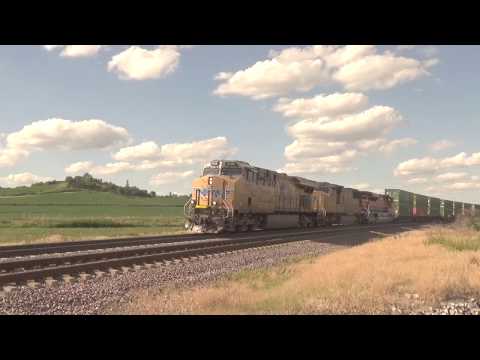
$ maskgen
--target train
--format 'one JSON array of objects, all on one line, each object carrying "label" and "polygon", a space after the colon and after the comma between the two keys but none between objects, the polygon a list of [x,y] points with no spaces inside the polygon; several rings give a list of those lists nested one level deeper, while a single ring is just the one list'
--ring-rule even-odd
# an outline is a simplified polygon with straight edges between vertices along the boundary
[{"label": "train", "polygon": [[303,228],[325,226],[360,224],[370,224],[405,221],[451,221],[460,215],[471,215],[480,214],[480,205],[463,203],[431,197],[398,189],[385,189],[385,194],[378,194],[326,182],[320,182],[250,165],[248,162],[233,160],[213,160],[205,166],[201,176],[193,180],[191,196],[184,206],[185,227],[188,231],[202,233],[243,232],[257,230],[299,227]]}]

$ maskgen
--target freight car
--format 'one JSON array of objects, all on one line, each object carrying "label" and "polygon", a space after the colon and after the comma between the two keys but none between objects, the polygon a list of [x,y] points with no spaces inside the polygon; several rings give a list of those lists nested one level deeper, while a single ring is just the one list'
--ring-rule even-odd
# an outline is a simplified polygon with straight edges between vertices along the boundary
[{"label": "freight car", "polygon": [[429,221],[439,219],[450,222],[455,216],[480,214],[480,205],[466,204],[427,196],[398,189],[386,189],[384,194],[376,194],[325,182],[319,182],[253,166],[244,161],[214,160],[205,167],[201,176],[193,181],[191,198],[185,205],[186,229],[196,232],[247,231],[257,229],[324,226],[337,224],[342,225],[402,221]]}]

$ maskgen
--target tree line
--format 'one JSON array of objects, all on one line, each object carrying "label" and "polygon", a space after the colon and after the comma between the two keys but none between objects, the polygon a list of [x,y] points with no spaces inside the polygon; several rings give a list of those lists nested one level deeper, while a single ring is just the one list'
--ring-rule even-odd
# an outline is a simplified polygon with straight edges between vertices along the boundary
[{"label": "tree line", "polygon": [[117,193],[118,194],[127,196],[150,197],[156,197],[156,193],[153,191],[142,190],[137,187],[129,185],[128,180],[126,186],[119,186],[110,182],[104,182],[103,180],[94,178],[91,174],[86,173],[85,175],[72,177],[72,176],[67,177],[65,180],[69,187],[79,189],[83,189],[97,191]]}]

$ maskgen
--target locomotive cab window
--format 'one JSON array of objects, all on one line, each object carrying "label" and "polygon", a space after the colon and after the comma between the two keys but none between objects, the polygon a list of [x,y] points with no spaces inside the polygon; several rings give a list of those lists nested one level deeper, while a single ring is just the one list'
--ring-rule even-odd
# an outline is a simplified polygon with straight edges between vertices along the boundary
[{"label": "locomotive cab window", "polygon": [[212,175],[219,175],[219,170],[218,168],[208,167],[204,169],[203,176]]},{"label": "locomotive cab window", "polygon": [[241,175],[242,173],[242,169],[240,168],[222,168],[221,173],[221,175],[233,176],[237,175]]}]

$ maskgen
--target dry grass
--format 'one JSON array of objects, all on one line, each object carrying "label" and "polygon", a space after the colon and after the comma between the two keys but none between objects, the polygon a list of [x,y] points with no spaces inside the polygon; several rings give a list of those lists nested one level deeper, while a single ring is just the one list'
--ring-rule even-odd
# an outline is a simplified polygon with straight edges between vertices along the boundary
[{"label": "dry grass", "polygon": [[410,232],[317,258],[264,270],[243,272],[208,287],[178,290],[170,289],[155,293],[145,291],[137,293],[134,301],[120,312],[132,314],[176,314],[180,313],[197,314],[341,314],[374,314],[389,313],[392,305],[401,306],[413,302],[408,298],[412,295],[430,306],[445,300],[480,295],[480,253],[477,245],[479,233],[463,226],[450,228],[433,227],[427,230]]}]

